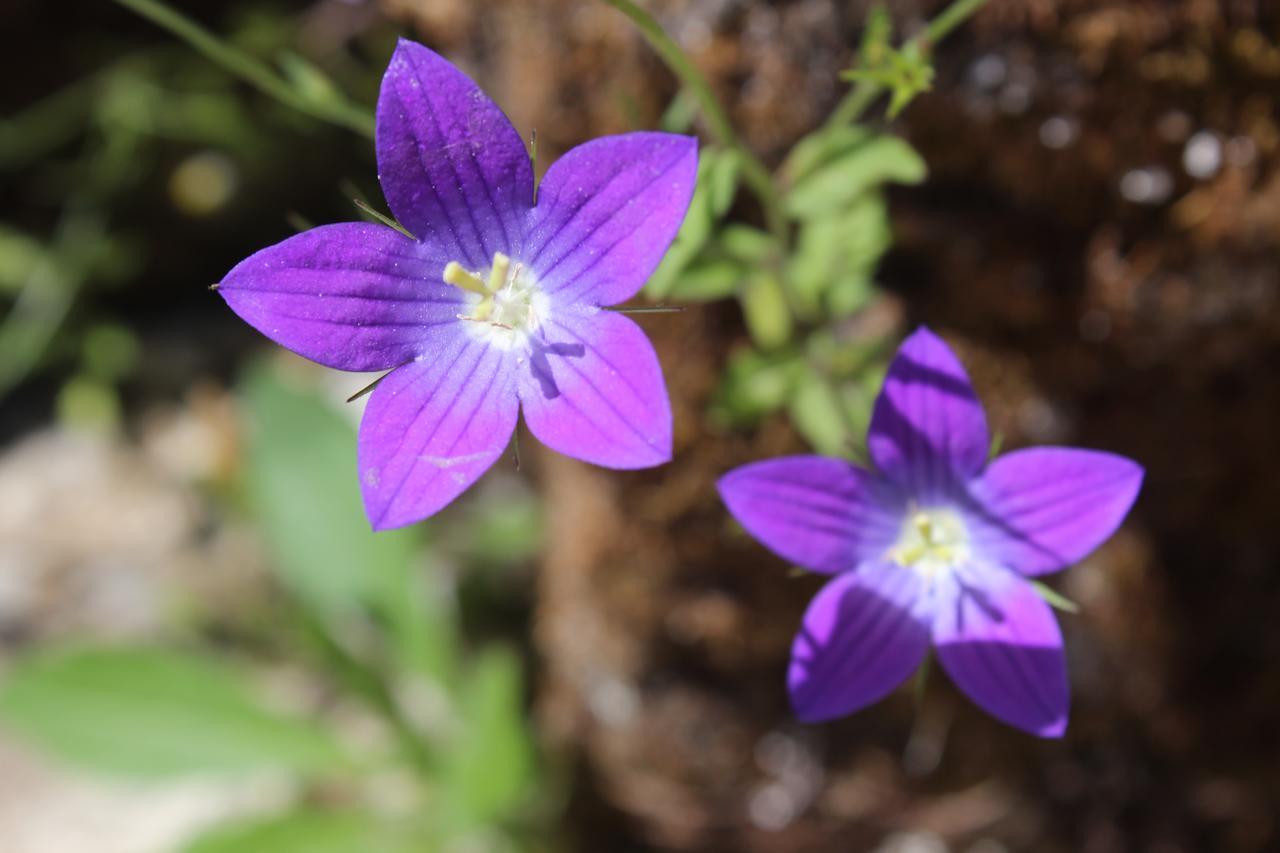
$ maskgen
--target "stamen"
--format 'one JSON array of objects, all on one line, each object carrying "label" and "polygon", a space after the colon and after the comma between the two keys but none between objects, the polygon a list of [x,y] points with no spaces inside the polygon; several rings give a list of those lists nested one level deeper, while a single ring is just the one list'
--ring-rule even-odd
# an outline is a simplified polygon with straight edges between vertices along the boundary
[{"label": "stamen", "polygon": [[483,280],[474,273],[467,271],[457,261],[450,261],[445,267],[442,278],[448,284],[485,296],[491,295],[491,291],[487,289]]},{"label": "stamen", "polygon": [[488,293],[497,294],[506,284],[511,262],[509,257],[498,251],[494,256],[488,282]]},{"label": "stamen", "polygon": [[532,276],[525,273],[525,266],[498,251],[483,279],[481,273],[470,271],[457,262],[448,262],[441,276],[446,283],[475,294],[481,298],[471,300],[464,311],[457,314],[457,318],[467,323],[483,340],[506,349],[523,344],[544,318],[550,303]]},{"label": "stamen", "polygon": [[887,556],[901,566],[911,568],[929,577],[965,562],[969,556],[969,535],[962,518],[948,508],[921,508],[911,505],[898,541],[889,551]]}]

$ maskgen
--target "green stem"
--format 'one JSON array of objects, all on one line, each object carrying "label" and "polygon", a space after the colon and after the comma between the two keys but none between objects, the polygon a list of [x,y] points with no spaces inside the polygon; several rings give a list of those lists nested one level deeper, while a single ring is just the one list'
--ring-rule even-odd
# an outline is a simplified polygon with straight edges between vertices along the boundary
[{"label": "green stem", "polygon": [[669,36],[652,16],[631,0],[602,0],[624,14],[634,23],[667,66],[696,98],[712,135],[720,144],[737,152],[741,160],[744,181],[761,202],[769,229],[782,244],[786,245],[788,232],[780,196],[768,169],[742,141],[735,130],[727,114],[704,77],[677,43]]},{"label": "green stem", "polygon": [[318,101],[306,97],[264,62],[225,42],[196,22],[156,0],[114,0],[119,4],[167,30],[228,71],[249,83],[265,94],[292,108],[316,118],[354,131],[370,138],[374,135],[373,117],[368,111],[337,95],[333,101]]},{"label": "green stem", "polygon": [[335,673],[352,692],[362,697],[380,714],[395,733],[402,747],[421,773],[429,776],[434,768],[434,761],[430,750],[415,727],[401,709],[399,704],[379,673],[374,671],[353,655],[332,635],[324,621],[304,604],[299,603],[298,611],[307,634],[317,643],[321,652]]},{"label": "green stem", "polygon": [[[926,26],[924,30],[907,42],[927,49],[942,40],[986,4],[987,0],[956,0]],[[884,86],[868,80],[861,80],[839,103],[827,120],[829,126],[849,124],[856,122],[884,91]]]}]

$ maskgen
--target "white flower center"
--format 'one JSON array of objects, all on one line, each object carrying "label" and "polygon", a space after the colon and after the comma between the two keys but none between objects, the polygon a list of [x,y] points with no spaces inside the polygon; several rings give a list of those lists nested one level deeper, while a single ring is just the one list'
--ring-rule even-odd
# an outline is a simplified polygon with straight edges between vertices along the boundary
[{"label": "white flower center", "polygon": [[550,303],[532,275],[522,263],[512,263],[511,258],[496,252],[487,276],[464,269],[457,261],[447,264],[443,273],[443,281],[467,292],[472,298],[468,313],[457,314],[477,338],[504,349],[511,349],[526,342],[528,338],[546,319]]},{"label": "white flower center", "polygon": [[888,553],[888,557],[903,567],[911,568],[926,577],[932,577],[948,571],[969,560],[971,554],[969,533],[960,515],[948,508],[912,508],[904,521],[898,540]]}]

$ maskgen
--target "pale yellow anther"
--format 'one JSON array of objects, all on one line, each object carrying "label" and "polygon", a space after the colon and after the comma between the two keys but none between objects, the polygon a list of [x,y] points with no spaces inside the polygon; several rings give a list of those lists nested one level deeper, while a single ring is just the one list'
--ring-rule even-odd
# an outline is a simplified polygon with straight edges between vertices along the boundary
[{"label": "pale yellow anther", "polygon": [[888,557],[904,567],[912,567],[926,576],[931,576],[949,567],[962,563],[968,559],[970,552],[968,531],[961,517],[952,510],[944,508],[913,509],[904,524],[897,543],[888,551]]},{"label": "pale yellow anther", "polygon": [[445,267],[442,278],[448,284],[485,296],[490,295],[491,291],[485,287],[485,283],[479,276],[465,269],[456,261],[451,261]]},{"label": "pale yellow anther", "polygon": [[510,258],[501,252],[495,252],[488,282],[488,292],[496,294],[506,285],[511,263]]}]

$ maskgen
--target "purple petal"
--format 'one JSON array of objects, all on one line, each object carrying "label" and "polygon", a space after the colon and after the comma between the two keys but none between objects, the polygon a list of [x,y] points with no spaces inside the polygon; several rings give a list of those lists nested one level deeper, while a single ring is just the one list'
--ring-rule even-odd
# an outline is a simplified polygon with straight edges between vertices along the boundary
[{"label": "purple petal", "polygon": [[882,558],[893,544],[900,530],[903,502],[878,478],[846,461],[816,456],[791,456],[758,462],[737,468],[721,478],[717,486],[728,509],[751,535],[783,558],[818,572],[831,573],[849,570],[866,561]]},{"label": "purple petal", "polygon": [[374,389],[361,423],[358,444],[358,460],[365,508],[374,528],[380,530],[403,526],[424,519],[447,505],[485,472],[505,449],[514,430],[519,408],[506,352],[477,343],[462,332],[425,358],[395,370]]},{"label": "purple petal", "polygon": [[968,478],[982,470],[990,446],[985,414],[962,365],[944,341],[922,326],[903,343],[889,369],[881,392],[876,402],[868,434],[868,449],[875,464],[890,480],[910,486],[916,498],[927,501],[942,498],[954,480]]},{"label": "purple petal", "polygon": [[933,631],[939,660],[955,684],[978,705],[999,720],[1042,737],[1060,737],[1066,728],[1069,694],[1060,630],[1050,608],[1027,581],[1005,569],[969,567],[962,574],[941,581]]},{"label": "purple petal", "polygon": [[566,455],[610,468],[629,469],[656,466],[671,458],[672,420],[670,405],[657,356],[643,331],[632,320],[607,310],[585,314],[557,313],[540,329],[528,363],[519,365],[519,392],[525,420],[533,434],[546,445]]},{"label": "purple petal", "polygon": [[693,137],[647,132],[599,138],[572,149],[550,167],[538,189],[538,204],[532,215],[526,261],[545,289],[563,303],[584,302],[597,306],[618,304],[636,294],[656,268],[676,234],[693,194],[697,169],[697,142]]},{"label": "purple petal", "polygon": [[1056,571],[1084,558],[1115,532],[1136,499],[1143,479],[1143,469],[1130,459],[1109,453],[1071,448],[1044,447],[1018,451],[997,458],[970,488],[978,509],[971,510],[974,542],[989,560],[1030,576]]},{"label": "purple petal", "polygon": [[503,113],[472,80],[440,56],[421,45],[401,39],[384,76],[377,107],[376,142],[379,176],[386,199],[397,219],[420,240],[437,245],[469,269],[486,269],[497,251],[517,256],[522,245],[525,217],[532,204],[533,180],[530,160],[520,136]]},{"label": "purple petal", "polygon": [[455,323],[461,294],[440,280],[441,262],[429,256],[427,249],[388,227],[360,222],[319,226],[255,253],[232,269],[220,284],[218,292],[239,317],[279,344],[307,358],[338,369],[364,371],[388,369],[410,361],[420,353],[432,327]]},{"label": "purple petal", "polygon": [[817,722],[845,715],[879,701],[907,678],[922,663],[929,644],[929,623],[920,617],[918,605],[922,584],[917,573],[891,563],[868,563],[855,570],[841,574],[828,583],[811,602],[793,646],[788,681],[793,707],[802,721]]}]

